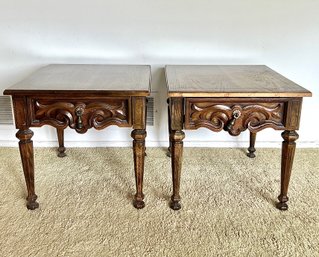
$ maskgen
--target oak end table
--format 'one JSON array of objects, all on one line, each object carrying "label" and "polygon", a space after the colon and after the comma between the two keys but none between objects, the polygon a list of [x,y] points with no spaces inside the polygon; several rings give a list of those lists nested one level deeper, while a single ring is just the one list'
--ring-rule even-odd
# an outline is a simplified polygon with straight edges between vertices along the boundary
[{"label": "oak end table", "polygon": [[34,158],[32,137],[33,133],[29,127],[40,127],[44,125],[50,125],[56,128],[59,141],[59,157],[65,156],[64,139],[64,128],[69,127],[80,133],[84,133],[91,128],[101,130],[111,125],[115,125],[119,127],[132,127],[133,149],[136,189],[133,204],[136,208],[144,208],[143,182],[146,128],[146,97],[150,95],[150,66],[142,65],[97,65],[75,64],[51,64],[36,71],[29,77],[4,91],[4,95],[12,95],[15,124],[18,131],[16,135],[19,140],[19,146],[22,163],[27,189],[27,208],[33,210],[39,207],[34,184]]},{"label": "oak end table", "polygon": [[303,88],[264,65],[168,65],[165,69],[165,73],[168,92],[168,107],[171,161],[172,168],[173,194],[171,198],[170,207],[175,210],[181,209],[180,184],[182,164],[183,140],[185,136],[183,129],[194,130],[203,127],[215,132],[226,130],[231,136],[236,136],[246,129],[250,130],[250,144],[248,156],[254,157],[256,133],[266,128],[272,128],[276,130],[283,130],[282,135],[281,180],[280,193],[276,207],[281,210],[288,210],[288,198],[287,194],[296,145],[295,142],[298,138],[298,132],[303,97],[311,97],[311,92]]}]

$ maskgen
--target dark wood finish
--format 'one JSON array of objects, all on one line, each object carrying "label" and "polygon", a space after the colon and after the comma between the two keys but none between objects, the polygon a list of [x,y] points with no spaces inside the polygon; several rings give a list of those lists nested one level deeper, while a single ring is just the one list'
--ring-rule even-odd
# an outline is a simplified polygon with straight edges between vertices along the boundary
[{"label": "dark wood finish", "polygon": [[248,151],[247,156],[250,158],[255,158],[255,150],[256,152],[255,146],[256,136],[256,132],[250,132],[250,144],[248,149],[247,149]]},{"label": "dark wood finish", "polygon": [[170,207],[175,210],[180,209],[180,185],[184,134],[182,128],[194,130],[203,127],[215,132],[226,130],[231,136],[236,136],[247,129],[250,131],[250,144],[248,156],[254,158],[256,133],[266,128],[272,128],[276,130],[286,130],[283,134],[281,180],[281,192],[279,198],[278,209],[283,210],[289,209],[287,204],[288,198],[287,193],[294,155],[295,145],[294,141],[299,137],[295,131],[299,128],[302,100],[303,96],[311,96],[311,92],[301,87],[265,66],[167,66],[165,71],[168,90],[169,104],[169,125],[173,183],[173,192]]},{"label": "dark wood finish", "polygon": [[145,143],[146,131],[142,129],[136,129],[132,131],[131,135],[133,139],[133,149],[134,163],[135,173],[136,189],[136,193],[134,197],[133,205],[137,208],[140,209],[144,207],[145,205],[144,201],[143,186],[144,161],[145,157]]},{"label": "dark wood finish", "polygon": [[144,161],[145,157],[145,144],[146,130],[145,132],[146,124],[146,97],[133,97],[132,101],[135,108],[132,113],[133,113],[133,126],[134,130],[132,131],[131,135],[133,139],[133,148],[134,162],[135,172],[136,188],[136,192],[133,203],[135,207],[139,209],[144,207],[145,205],[144,201],[143,186]]},{"label": "dark wood finish", "polygon": [[279,203],[276,205],[278,209],[282,210],[286,210],[288,209],[288,205],[287,204],[288,198],[287,194],[292,168],[294,157],[296,145],[295,141],[297,140],[299,136],[298,136],[297,132],[293,130],[294,131],[285,130],[281,135],[284,140],[282,144],[282,151],[281,172],[281,187],[280,194],[278,197]]},{"label": "dark wood finish", "polygon": [[165,69],[166,79],[168,87],[168,96],[171,97],[300,97],[311,96],[311,92],[307,90],[281,75],[268,67],[264,65],[168,65]]},{"label": "dark wood finish", "polygon": [[64,146],[64,129],[59,128],[55,129],[57,130],[57,134],[59,147],[58,148],[58,152],[57,156],[62,158],[66,156],[65,150],[67,149]]},{"label": "dark wood finish", "polygon": [[171,119],[170,120],[170,134],[171,156],[172,175],[173,185],[173,194],[171,198],[170,207],[174,210],[178,210],[182,207],[179,202],[181,198],[180,195],[180,183],[182,164],[183,144],[182,140],[186,137],[183,131],[182,132],[183,126],[183,98],[171,98],[169,102],[169,110]]},{"label": "dark wood finish", "polygon": [[[287,102],[287,99],[268,99],[261,98],[256,101],[256,99],[242,98],[185,98],[185,129],[197,129],[201,127],[205,127],[215,132],[218,132],[224,129],[229,132],[230,135],[236,136],[248,128],[250,131],[257,132],[265,128],[270,127],[277,129],[284,129],[284,124],[283,115],[285,102]],[[236,114],[240,115],[235,120],[234,117]]]},{"label": "dark wood finish", "polygon": [[4,95],[12,95],[16,126],[19,130],[17,134],[19,141],[20,151],[28,193],[27,202],[27,208],[32,210],[38,208],[37,198],[34,188],[34,167],[32,138],[33,132],[28,128],[50,125],[56,128],[59,143],[58,156],[65,156],[64,137],[64,128],[69,127],[79,133],[85,133],[88,129],[93,128],[100,130],[112,125],[120,127],[132,127],[133,147],[136,187],[136,192],[133,203],[136,208],[144,208],[143,182],[146,128],[146,98],[150,93],[150,68],[146,66],[67,65],[50,65],[34,73],[31,77],[4,91]]},{"label": "dark wood finish", "polygon": [[72,93],[75,96],[79,96],[83,97],[85,92],[88,97],[92,96],[96,96],[96,93],[103,97],[110,96],[148,96],[150,91],[150,66],[146,65],[107,65],[85,64],[51,64],[39,69],[25,79],[12,86],[6,90],[7,94],[24,95],[29,95],[54,94],[58,92]]},{"label": "dark wood finish", "polygon": [[48,100],[49,97],[44,98],[40,97],[38,98],[31,98],[29,102],[30,115],[31,119],[31,125],[35,127],[46,125],[51,125],[55,127],[63,129],[68,126],[73,129],[74,129],[79,133],[85,133],[88,129],[93,128],[100,130],[112,125],[116,125],[120,127],[132,127],[130,116],[130,97],[125,98],[119,97],[109,97],[101,98],[93,97],[84,100],[80,97],[67,100],[67,99],[57,97],[53,100]]},{"label": "dark wood finish", "polygon": [[17,132],[16,137],[20,140],[19,143],[20,155],[21,157],[24,174],[28,193],[26,200],[27,200],[27,208],[31,210],[33,210],[39,207],[39,205],[36,201],[37,199],[37,195],[35,194],[34,177],[34,162],[33,143],[31,139],[33,135],[33,132],[29,129],[21,129]]}]

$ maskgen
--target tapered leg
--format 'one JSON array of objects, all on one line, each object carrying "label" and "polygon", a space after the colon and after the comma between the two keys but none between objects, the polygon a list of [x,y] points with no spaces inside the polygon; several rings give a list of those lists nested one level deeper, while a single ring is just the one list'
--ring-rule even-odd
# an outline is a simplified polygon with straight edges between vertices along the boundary
[{"label": "tapered leg", "polygon": [[66,156],[65,152],[66,148],[64,146],[64,129],[58,128],[57,129],[57,133],[59,146],[58,149],[58,155],[56,156],[60,157],[64,157]]},{"label": "tapered leg", "polygon": [[170,135],[169,137],[171,153],[172,178],[173,182],[173,194],[171,197],[170,207],[174,210],[178,210],[181,208],[180,199],[181,201],[180,192],[180,182],[182,165],[183,143],[183,139],[186,137],[183,131],[184,103],[183,98],[178,97],[178,98],[173,97],[168,99],[169,111],[168,109],[169,125],[169,129]]},{"label": "tapered leg", "polygon": [[247,156],[250,158],[255,158],[255,156],[254,152],[256,151],[255,146],[256,137],[256,133],[252,132],[250,132],[250,144],[248,150]]},{"label": "tapered leg", "polygon": [[287,192],[291,175],[292,168],[295,151],[296,145],[295,141],[297,140],[299,136],[298,135],[296,131],[289,131],[287,130],[282,133],[282,137],[284,140],[282,144],[282,151],[281,172],[281,187],[280,194],[278,197],[279,203],[277,203],[277,208],[281,210],[287,210],[288,208],[287,202],[288,200]]},{"label": "tapered leg", "polygon": [[133,204],[135,208],[139,209],[144,208],[145,204],[143,200],[144,199],[143,188],[144,163],[145,155],[145,143],[146,131],[143,129],[136,129],[132,131],[131,135],[134,140],[133,141],[133,147],[134,163],[135,175],[136,189],[136,193],[134,199]]},{"label": "tapered leg", "polygon": [[37,196],[35,193],[34,180],[34,160],[33,147],[33,143],[31,139],[33,135],[33,132],[29,129],[21,130],[21,129],[17,132],[16,137],[20,140],[19,142],[19,146],[20,154],[22,162],[23,170],[25,178],[28,193],[27,200],[27,208],[31,210],[33,210],[39,207],[39,204],[36,202]]},{"label": "tapered leg", "polygon": [[172,168],[173,190],[173,194],[171,197],[170,207],[174,210],[178,210],[181,208],[180,199],[181,201],[180,192],[180,183],[182,164],[183,144],[182,140],[186,137],[183,131],[171,131],[170,137],[171,147],[171,162]]}]

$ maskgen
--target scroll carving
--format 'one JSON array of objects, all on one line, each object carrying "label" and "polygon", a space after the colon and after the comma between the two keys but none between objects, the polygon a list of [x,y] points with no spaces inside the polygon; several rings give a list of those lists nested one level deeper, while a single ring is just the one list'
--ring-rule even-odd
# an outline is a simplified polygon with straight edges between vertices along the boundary
[{"label": "scroll carving", "polygon": [[85,133],[90,128],[94,128],[100,130],[110,125],[115,125],[125,127],[131,126],[128,113],[128,100],[126,99],[110,102],[112,103],[98,102],[90,102],[86,103],[82,102],[63,102],[58,101],[51,103],[42,103],[36,100],[33,104],[34,118],[32,124],[34,126],[50,125],[59,128],[64,128],[69,127],[76,130],[79,133]]},{"label": "scroll carving", "polygon": [[253,132],[257,132],[265,128],[270,127],[274,129],[284,129],[283,120],[284,103],[243,103],[231,105],[219,104],[208,102],[190,102],[186,108],[188,113],[185,124],[186,128],[191,129],[196,129],[200,127],[204,127],[217,132],[223,129],[229,132],[230,135],[237,136],[244,130],[248,129]]}]

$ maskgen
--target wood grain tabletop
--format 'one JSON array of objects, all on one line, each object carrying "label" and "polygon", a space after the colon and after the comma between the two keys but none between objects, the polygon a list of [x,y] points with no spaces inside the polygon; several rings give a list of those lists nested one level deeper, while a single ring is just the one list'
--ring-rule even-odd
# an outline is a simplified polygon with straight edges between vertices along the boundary
[{"label": "wood grain tabletop", "polygon": [[169,97],[300,97],[311,96],[311,92],[288,79],[268,67],[264,65],[169,65],[165,67],[166,79]]}]

